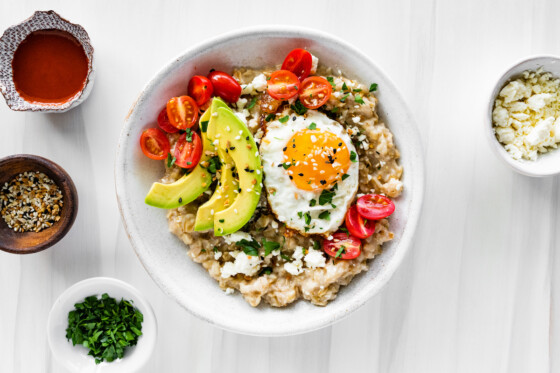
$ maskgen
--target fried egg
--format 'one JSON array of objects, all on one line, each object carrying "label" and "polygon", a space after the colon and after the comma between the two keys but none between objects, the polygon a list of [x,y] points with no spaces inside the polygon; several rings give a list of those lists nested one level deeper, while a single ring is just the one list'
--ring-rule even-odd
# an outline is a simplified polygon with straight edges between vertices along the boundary
[{"label": "fried egg", "polygon": [[260,152],[263,162],[264,182],[267,192],[269,204],[278,219],[289,227],[305,234],[328,234],[337,230],[344,220],[346,212],[358,189],[359,162],[355,147],[343,126],[317,111],[309,110],[305,117],[292,114],[284,124],[278,119],[268,124],[266,134],[260,143]]}]

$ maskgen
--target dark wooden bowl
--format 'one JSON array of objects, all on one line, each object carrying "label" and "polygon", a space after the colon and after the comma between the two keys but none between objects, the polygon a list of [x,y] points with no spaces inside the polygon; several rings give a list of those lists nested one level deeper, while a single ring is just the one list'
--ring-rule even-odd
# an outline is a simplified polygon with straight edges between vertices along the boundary
[{"label": "dark wooden bowl", "polygon": [[0,215],[0,250],[18,254],[27,254],[41,251],[53,245],[63,238],[73,225],[78,211],[78,195],[74,184],[68,173],[57,164],[47,159],[33,155],[20,154],[0,159],[0,190],[5,182],[9,182],[14,177],[22,172],[31,171],[37,171],[42,172],[52,179],[60,189],[63,195],[63,206],[60,215],[60,220],[56,222],[50,227],[38,232],[15,232],[9,228],[4,220]]}]

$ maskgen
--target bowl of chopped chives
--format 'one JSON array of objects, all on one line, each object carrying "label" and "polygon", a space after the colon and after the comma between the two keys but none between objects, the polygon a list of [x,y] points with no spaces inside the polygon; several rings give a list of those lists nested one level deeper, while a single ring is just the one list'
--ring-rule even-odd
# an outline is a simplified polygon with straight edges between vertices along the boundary
[{"label": "bowl of chopped chives", "polygon": [[34,155],[21,154],[7,157],[0,159],[0,250],[18,254],[28,254],[44,250],[61,240],[71,228],[75,220],[78,209],[78,196],[74,183],[66,171],[57,164],[45,158]]},{"label": "bowl of chopped chives", "polygon": [[147,363],[155,347],[157,336],[157,322],[150,304],[138,290],[129,284],[115,278],[95,277],[78,282],[63,292],[54,303],[49,315],[47,325],[47,338],[54,358],[72,372],[91,372],[104,373],[137,371]]}]

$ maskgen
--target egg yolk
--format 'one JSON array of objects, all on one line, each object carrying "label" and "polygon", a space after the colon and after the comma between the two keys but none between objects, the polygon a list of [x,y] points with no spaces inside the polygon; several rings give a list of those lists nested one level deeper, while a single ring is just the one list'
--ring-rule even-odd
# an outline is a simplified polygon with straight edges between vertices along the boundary
[{"label": "egg yolk", "polygon": [[297,188],[310,191],[331,188],[347,171],[350,165],[350,155],[345,143],[337,136],[330,132],[305,129],[294,134],[290,139],[284,149],[284,161],[283,165],[290,178]]}]

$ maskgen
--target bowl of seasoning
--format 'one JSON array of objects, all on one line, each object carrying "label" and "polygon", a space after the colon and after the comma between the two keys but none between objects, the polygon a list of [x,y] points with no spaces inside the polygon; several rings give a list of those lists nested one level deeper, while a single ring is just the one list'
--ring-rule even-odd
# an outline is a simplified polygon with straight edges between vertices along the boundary
[{"label": "bowl of seasoning", "polygon": [[135,372],[147,363],[154,349],[157,337],[157,322],[150,304],[136,288],[118,279],[104,277],[88,278],[75,284],[62,293],[55,302],[50,312],[47,325],[47,339],[54,357],[69,370],[75,372]]},{"label": "bowl of seasoning", "polygon": [[63,112],[75,107],[87,98],[92,88],[94,79],[93,49],[88,34],[82,26],[71,23],[52,11],[37,11],[28,19],[7,29],[0,39],[0,89],[9,107],[16,111]]},{"label": "bowl of seasoning", "polygon": [[76,218],[78,207],[78,198],[75,186],[71,178],[62,167],[47,159],[33,155],[15,155],[0,159],[0,249],[11,253],[24,254],[34,253],[46,249],[61,240],[71,228]]}]

